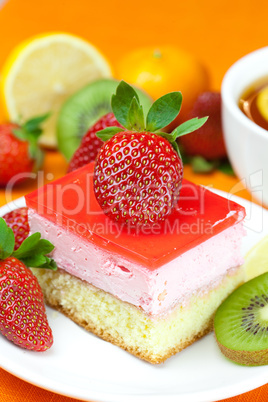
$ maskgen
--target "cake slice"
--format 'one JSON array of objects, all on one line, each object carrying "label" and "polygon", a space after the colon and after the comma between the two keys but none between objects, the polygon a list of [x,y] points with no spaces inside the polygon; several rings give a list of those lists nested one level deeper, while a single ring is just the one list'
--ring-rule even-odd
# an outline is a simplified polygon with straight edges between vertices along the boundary
[{"label": "cake slice", "polygon": [[31,232],[41,232],[42,237],[51,241],[55,246],[53,257],[59,268],[57,272],[42,270],[34,271],[41,285],[47,304],[59,310],[78,324],[102,338],[151,363],[159,363],[188,346],[211,330],[214,313],[220,304],[244,279],[241,251],[241,242],[244,234],[243,223],[245,212],[243,207],[190,182],[183,180],[179,201],[174,211],[161,225],[155,226],[153,232],[138,227],[134,232],[110,220],[100,208],[95,198],[93,188],[93,163],[50,183],[26,196],[26,203],[29,209],[29,221]]}]

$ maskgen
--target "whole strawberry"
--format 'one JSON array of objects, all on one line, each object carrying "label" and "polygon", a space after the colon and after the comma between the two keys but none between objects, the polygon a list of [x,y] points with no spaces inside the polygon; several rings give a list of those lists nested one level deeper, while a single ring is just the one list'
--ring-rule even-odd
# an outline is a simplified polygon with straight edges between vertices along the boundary
[{"label": "whole strawberry", "polygon": [[205,92],[198,97],[188,117],[191,118],[195,116],[201,117],[209,115],[209,119],[207,123],[197,131],[179,139],[179,143],[181,144],[186,155],[193,156],[201,156],[208,160],[225,158],[227,155],[222,131],[221,110],[221,95],[217,92]]},{"label": "whole strawberry", "polygon": [[3,217],[7,224],[12,230],[14,234],[15,238],[15,245],[14,250],[17,250],[25,239],[28,237],[30,229],[29,227],[28,216],[28,208],[26,207],[22,207],[14,210],[5,214]]},{"label": "whole strawberry", "polygon": [[115,117],[113,113],[108,113],[99,119],[87,132],[83,137],[81,143],[79,147],[75,152],[70,161],[67,172],[71,172],[91,162],[95,161],[95,160],[100,149],[103,144],[103,141],[95,135],[97,132],[107,127],[114,126],[122,127],[118,122]]},{"label": "whole strawberry", "polygon": [[12,178],[16,184],[28,178],[29,174],[39,167],[42,161],[42,153],[38,145],[38,139],[42,131],[39,126],[48,117],[48,113],[46,115],[34,118],[26,122],[24,125],[20,126],[12,123],[0,124],[0,186],[6,186]]},{"label": "whole strawberry", "polygon": [[46,240],[41,239],[40,233],[36,233],[27,238],[15,252],[14,249],[15,240],[13,232],[7,225],[4,219],[0,218],[0,234],[1,232],[0,244],[0,331],[7,339],[24,348],[37,351],[44,351],[51,347],[53,341],[52,332],[47,320],[42,291],[36,278],[28,267],[39,267],[51,269],[56,269],[55,262],[45,255],[53,250],[53,245]]},{"label": "whole strawberry", "polygon": [[143,109],[139,102],[138,96],[132,87],[122,81],[118,86],[116,94],[112,98],[112,107],[114,115],[124,128],[116,127],[109,127],[97,133],[97,136],[106,142],[101,148],[96,161],[94,173],[94,189],[96,198],[105,214],[120,223],[132,225],[150,225],[162,221],[170,214],[177,203],[183,175],[183,168],[176,139],[202,126],[207,118],[189,120],[178,127],[170,134],[158,131],[173,121],[180,111],[182,100],[181,92],[173,92],[158,99],[152,106],[148,113],[145,127]]}]

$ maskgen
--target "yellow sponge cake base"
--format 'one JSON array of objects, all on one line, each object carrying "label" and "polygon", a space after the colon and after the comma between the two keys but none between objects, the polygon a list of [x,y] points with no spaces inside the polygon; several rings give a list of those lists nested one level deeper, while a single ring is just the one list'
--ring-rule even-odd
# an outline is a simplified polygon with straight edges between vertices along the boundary
[{"label": "yellow sponge cake base", "polygon": [[46,303],[60,311],[87,330],[108,341],[126,350],[136,356],[152,363],[160,363],[188,346],[212,330],[213,318],[216,309],[229,294],[244,281],[244,270],[240,268],[231,275],[226,275],[217,287],[208,291],[200,289],[198,293],[190,297],[186,305],[177,305],[170,314],[160,318],[151,318],[141,310],[130,304],[122,301],[111,295],[61,270],[55,272],[43,269],[32,269],[37,277],[42,288]]}]

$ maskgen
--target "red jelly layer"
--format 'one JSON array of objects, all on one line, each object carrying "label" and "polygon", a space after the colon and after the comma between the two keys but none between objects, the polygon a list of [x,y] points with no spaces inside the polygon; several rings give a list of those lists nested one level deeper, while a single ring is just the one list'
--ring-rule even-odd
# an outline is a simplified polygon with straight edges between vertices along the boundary
[{"label": "red jelly layer", "polygon": [[111,253],[117,253],[134,262],[140,264],[152,270],[159,267],[200,244],[215,235],[242,220],[245,216],[245,211],[243,207],[234,202],[230,201],[186,180],[183,180],[179,201],[173,213],[160,225],[156,225],[153,229],[139,228],[134,231],[111,220],[103,213],[95,197],[93,189],[93,174],[94,164],[92,163],[36,190],[25,197],[27,206],[33,209],[41,216],[75,234],[93,243]]}]

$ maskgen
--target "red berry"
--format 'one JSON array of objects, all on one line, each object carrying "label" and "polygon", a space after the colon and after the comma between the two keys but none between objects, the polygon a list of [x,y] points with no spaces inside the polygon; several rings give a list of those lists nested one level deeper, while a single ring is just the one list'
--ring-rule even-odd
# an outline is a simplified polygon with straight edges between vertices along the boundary
[{"label": "red berry", "polygon": [[23,207],[14,210],[4,215],[3,217],[7,224],[13,231],[15,238],[15,245],[14,250],[17,250],[24,240],[28,237],[30,229],[29,227],[28,218],[28,209],[27,207]]},{"label": "red berry", "polygon": [[180,137],[179,142],[182,146],[185,153],[190,156],[200,155],[209,160],[223,158],[227,156],[222,130],[221,113],[221,95],[217,92],[205,92],[198,97],[188,117],[189,118],[209,116],[207,122],[200,128],[194,132],[184,136]]},{"label": "red berry", "polygon": [[163,221],[171,212],[177,202],[183,174],[182,162],[168,141],[157,135],[147,132],[136,132],[127,131],[116,134],[102,146],[97,157],[94,174],[94,189],[96,197],[105,214],[120,223],[127,223],[131,225],[142,224],[152,224],[159,221]]},{"label": "red berry", "polygon": [[20,261],[13,257],[0,261],[0,330],[7,339],[24,348],[37,351],[44,351],[51,347],[53,342],[52,332],[47,319],[42,292],[39,284],[36,278],[30,270]]},{"label": "red berry", "polygon": [[16,183],[21,181],[27,177],[27,173],[32,172],[34,164],[34,159],[30,158],[29,153],[29,145],[28,141],[21,140],[15,136],[12,132],[12,130],[20,127],[11,123],[5,124],[0,124],[0,141],[1,145],[0,150],[0,186],[6,185],[14,176],[18,175],[17,178]]},{"label": "red berry", "polygon": [[96,136],[97,132],[106,128],[112,126],[122,127],[115,117],[113,113],[108,113],[99,119],[87,132],[84,136],[79,147],[75,152],[69,164],[67,172],[71,172],[91,162],[95,161],[98,153],[100,149],[104,142]]}]

